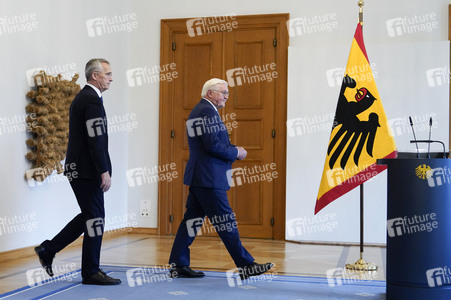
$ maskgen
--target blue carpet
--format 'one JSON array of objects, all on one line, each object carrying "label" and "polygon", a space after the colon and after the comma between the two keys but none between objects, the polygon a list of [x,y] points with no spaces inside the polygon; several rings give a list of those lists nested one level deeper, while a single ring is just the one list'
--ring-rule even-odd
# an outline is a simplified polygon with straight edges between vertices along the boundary
[{"label": "blue carpet", "polygon": [[115,286],[98,286],[81,284],[80,270],[52,278],[51,281],[34,281],[28,286],[0,295],[0,299],[62,299],[67,300],[74,299],[78,300],[83,299],[96,300],[131,299],[135,300],[144,299],[231,299],[235,300],[242,299],[294,299],[298,300],[335,299],[385,299],[385,281],[369,280],[360,280],[332,279],[317,277],[290,276],[267,274],[241,281],[236,274],[206,271],[204,278],[169,278],[167,271],[148,268],[137,268],[114,266],[101,266],[108,275],[122,280],[122,284]]}]

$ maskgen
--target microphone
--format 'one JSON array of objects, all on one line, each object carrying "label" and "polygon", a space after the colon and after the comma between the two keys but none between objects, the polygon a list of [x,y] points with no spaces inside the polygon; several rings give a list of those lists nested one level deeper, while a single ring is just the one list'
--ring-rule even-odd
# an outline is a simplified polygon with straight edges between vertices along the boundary
[{"label": "microphone", "polygon": [[428,141],[429,139],[428,148],[428,158],[430,158],[430,151],[431,139],[431,135],[432,121],[432,117],[430,117],[429,124],[429,137]]},{"label": "microphone", "polygon": [[417,154],[417,158],[420,158],[419,149],[418,150],[418,145],[416,137],[414,130],[413,122],[411,116],[409,116],[409,119],[413,134],[414,138],[414,141],[416,146]]}]

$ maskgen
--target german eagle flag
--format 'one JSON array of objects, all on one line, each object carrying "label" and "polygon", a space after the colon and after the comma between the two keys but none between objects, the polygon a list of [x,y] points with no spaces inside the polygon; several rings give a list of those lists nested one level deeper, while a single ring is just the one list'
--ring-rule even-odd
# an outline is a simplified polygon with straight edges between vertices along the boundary
[{"label": "german eagle flag", "polygon": [[358,23],[352,44],[340,92],[321,181],[315,208],[315,214],[333,201],[386,169],[386,166],[376,165],[376,160],[382,158],[396,158],[396,146],[383,108],[370,65],[364,44],[362,30],[362,25]]}]

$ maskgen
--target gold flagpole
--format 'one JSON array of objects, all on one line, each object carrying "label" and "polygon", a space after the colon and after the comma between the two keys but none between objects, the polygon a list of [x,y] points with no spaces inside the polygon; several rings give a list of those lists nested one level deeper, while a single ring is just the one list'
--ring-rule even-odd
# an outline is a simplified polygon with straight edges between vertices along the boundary
[{"label": "gold flagpole", "polygon": [[360,2],[359,0],[357,4],[359,7],[359,23],[360,23],[362,27],[363,25],[363,9],[364,1],[360,0]]},{"label": "gold flagpole", "polygon": [[[361,271],[376,271],[378,266],[373,263],[366,262],[363,258],[363,253],[364,243],[363,234],[364,230],[363,221],[364,211],[363,207],[364,203],[364,195],[363,182],[360,186],[360,259],[356,263],[352,264],[346,264],[346,269],[356,270]],[[361,0],[357,3],[359,7],[359,22],[362,27],[363,25],[363,9],[364,1]]]}]

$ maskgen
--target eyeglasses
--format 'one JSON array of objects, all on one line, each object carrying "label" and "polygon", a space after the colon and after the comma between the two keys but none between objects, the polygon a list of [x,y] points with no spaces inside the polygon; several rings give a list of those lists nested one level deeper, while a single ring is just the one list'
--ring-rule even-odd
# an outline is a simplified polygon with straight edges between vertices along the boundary
[{"label": "eyeglasses", "polygon": [[93,71],[96,73],[103,75],[107,77],[112,77],[112,73],[111,72],[107,73],[104,73],[100,71]]},{"label": "eyeglasses", "polygon": [[230,93],[227,91],[212,90],[210,91],[218,92],[222,93],[224,96],[228,96]]}]

